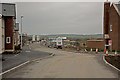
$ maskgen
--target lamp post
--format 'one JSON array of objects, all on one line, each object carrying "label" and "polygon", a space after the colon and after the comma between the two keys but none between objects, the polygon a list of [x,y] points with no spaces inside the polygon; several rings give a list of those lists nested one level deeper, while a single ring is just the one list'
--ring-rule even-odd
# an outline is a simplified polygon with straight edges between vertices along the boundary
[{"label": "lamp post", "polygon": [[22,48],[22,44],[23,46],[22,39],[22,29],[23,21],[22,23],[23,16],[21,16],[21,50]]}]

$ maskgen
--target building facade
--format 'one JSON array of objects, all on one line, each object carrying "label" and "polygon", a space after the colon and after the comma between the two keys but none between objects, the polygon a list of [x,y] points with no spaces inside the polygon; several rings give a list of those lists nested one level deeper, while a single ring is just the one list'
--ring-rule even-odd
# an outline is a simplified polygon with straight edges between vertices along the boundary
[{"label": "building facade", "polygon": [[104,40],[87,40],[86,44],[87,46],[87,48],[95,49],[99,49],[104,50]]},{"label": "building facade", "polygon": [[104,34],[105,48],[112,51],[113,50],[119,51],[120,49],[120,3],[115,3],[105,2],[104,5]]},{"label": "building facade", "polygon": [[2,41],[2,45],[5,45],[3,47],[5,48],[3,48],[5,52],[13,52],[15,50],[14,43],[14,30],[16,19],[16,13],[15,4],[7,3],[0,3],[0,9],[1,7],[0,12],[0,13],[2,16],[2,21],[1,25],[5,27],[1,27],[5,30],[1,30],[5,32],[3,34],[4,44]]}]

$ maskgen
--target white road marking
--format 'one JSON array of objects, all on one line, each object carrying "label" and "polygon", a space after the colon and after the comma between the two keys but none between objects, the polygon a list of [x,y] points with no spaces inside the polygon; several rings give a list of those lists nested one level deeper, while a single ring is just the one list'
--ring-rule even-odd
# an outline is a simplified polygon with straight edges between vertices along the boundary
[{"label": "white road marking", "polygon": [[24,51],[27,52],[31,52],[29,51]]},{"label": "white road marking", "polygon": [[31,61],[27,61],[19,65],[8,70],[1,73],[0,72],[0,76],[11,71],[24,65],[30,62]]},{"label": "white road marking", "polygon": [[40,60],[53,56],[54,54],[51,55],[43,58],[39,58],[29,61],[27,61],[19,65],[8,70],[1,73],[0,72],[0,76],[7,73],[20,67],[30,62],[34,62],[35,61]]}]

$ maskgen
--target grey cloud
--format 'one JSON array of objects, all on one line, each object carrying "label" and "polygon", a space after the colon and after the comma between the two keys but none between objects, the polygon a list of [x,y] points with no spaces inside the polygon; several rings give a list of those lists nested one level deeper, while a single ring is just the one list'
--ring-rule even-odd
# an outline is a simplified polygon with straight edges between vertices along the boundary
[{"label": "grey cloud", "polygon": [[19,23],[20,21],[20,15],[24,15],[23,25],[24,29],[23,31],[28,33],[31,34],[51,34],[68,33],[85,34],[91,34],[98,33],[102,33],[102,17],[103,3],[101,2],[89,2],[91,3],[85,2],[41,2],[35,3],[31,2],[24,2],[20,3],[16,3],[17,7],[17,19]]}]

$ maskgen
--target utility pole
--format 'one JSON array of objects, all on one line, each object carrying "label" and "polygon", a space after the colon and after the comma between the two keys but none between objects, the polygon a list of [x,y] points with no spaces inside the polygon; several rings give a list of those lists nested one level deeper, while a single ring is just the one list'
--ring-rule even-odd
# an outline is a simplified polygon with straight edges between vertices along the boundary
[{"label": "utility pole", "polygon": [[22,38],[22,29],[23,21],[22,23],[23,16],[21,16],[21,50],[23,45]]}]

